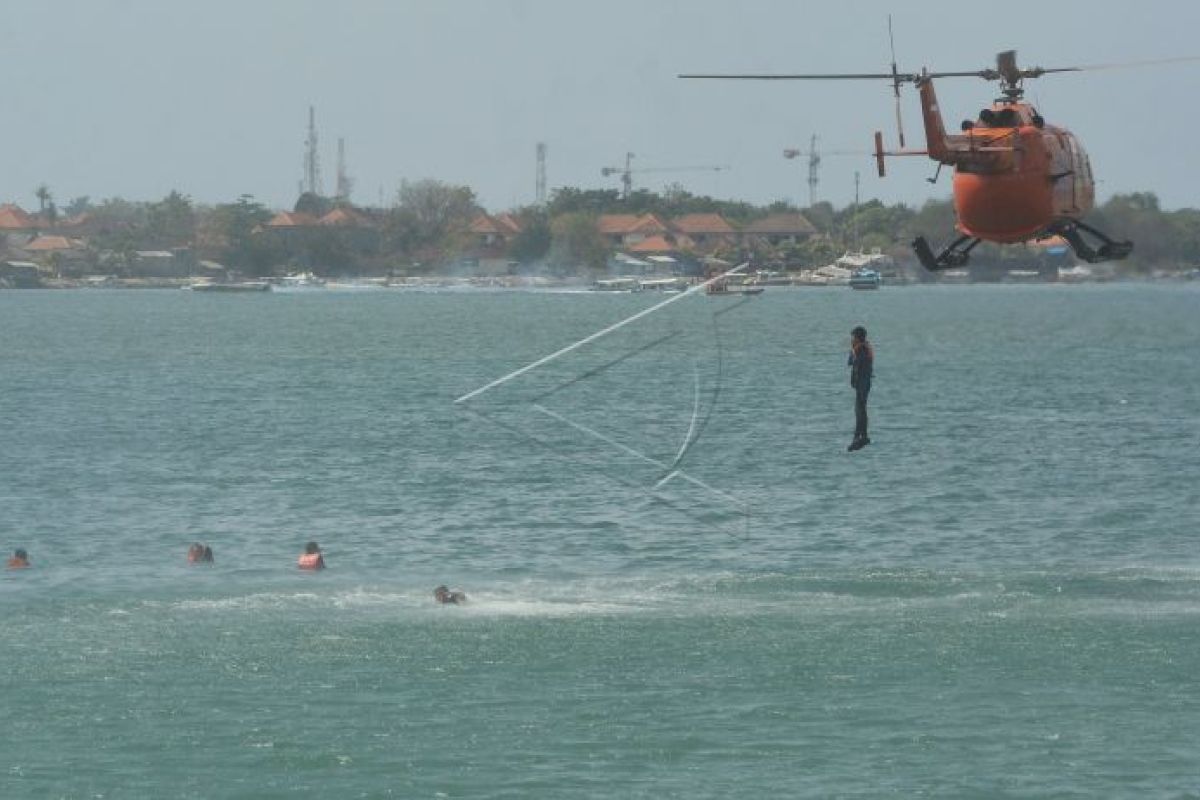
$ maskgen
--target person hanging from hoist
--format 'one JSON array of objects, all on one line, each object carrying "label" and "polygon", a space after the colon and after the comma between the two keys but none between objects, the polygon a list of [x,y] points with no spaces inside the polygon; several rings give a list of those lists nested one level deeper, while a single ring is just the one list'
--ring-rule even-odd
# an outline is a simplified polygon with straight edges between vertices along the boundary
[{"label": "person hanging from hoist", "polygon": [[850,377],[850,384],[856,391],[855,408],[855,417],[856,421],[854,437],[847,449],[852,452],[858,450],[871,442],[868,433],[867,399],[871,388],[874,358],[873,349],[867,338],[867,330],[862,326],[856,326],[851,333],[851,347],[847,363],[851,370]]}]

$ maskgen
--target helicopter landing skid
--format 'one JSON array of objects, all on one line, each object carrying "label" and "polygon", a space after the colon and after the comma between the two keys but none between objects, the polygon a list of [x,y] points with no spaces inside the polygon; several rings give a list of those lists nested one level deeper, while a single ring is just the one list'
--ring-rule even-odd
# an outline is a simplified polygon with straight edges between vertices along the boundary
[{"label": "helicopter landing skid", "polygon": [[[1120,260],[1126,258],[1133,249],[1133,243],[1129,241],[1116,241],[1097,229],[1078,221],[1074,221],[1053,228],[1050,232],[1060,234],[1068,243],[1078,257],[1089,263],[1096,263],[1109,260]],[[1088,233],[1100,240],[1100,246],[1096,249],[1083,238],[1081,231]]]},{"label": "helicopter landing skid", "polygon": [[912,243],[913,249],[921,263],[927,270],[938,271],[962,267],[968,263],[970,251],[982,240],[968,235],[961,235],[935,256],[928,242],[924,236],[918,236]]}]

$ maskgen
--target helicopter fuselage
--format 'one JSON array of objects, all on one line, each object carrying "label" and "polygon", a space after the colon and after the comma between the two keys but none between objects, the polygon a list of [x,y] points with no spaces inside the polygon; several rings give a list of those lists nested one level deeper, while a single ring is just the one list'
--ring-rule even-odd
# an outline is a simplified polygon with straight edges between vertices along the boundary
[{"label": "helicopter fuselage", "polygon": [[958,230],[965,235],[997,243],[1020,242],[1052,234],[1063,225],[1080,219],[1091,210],[1094,202],[1094,181],[1089,160],[1077,137],[1064,128],[1047,124],[1030,104],[1005,98],[982,110],[977,120],[963,122],[961,133],[947,135],[931,80],[919,84],[929,158],[954,167],[953,196]]}]

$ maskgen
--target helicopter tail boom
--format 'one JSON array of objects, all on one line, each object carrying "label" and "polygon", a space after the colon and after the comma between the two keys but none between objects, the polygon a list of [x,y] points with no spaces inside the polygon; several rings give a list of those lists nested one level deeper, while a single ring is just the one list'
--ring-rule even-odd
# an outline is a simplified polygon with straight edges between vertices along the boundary
[{"label": "helicopter tail boom", "polygon": [[948,136],[945,129],[935,90],[931,79],[925,78],[919,81],[919,88],[924,126],[929,158],[944,163],[949,163],[948,159],[951,149]]}]

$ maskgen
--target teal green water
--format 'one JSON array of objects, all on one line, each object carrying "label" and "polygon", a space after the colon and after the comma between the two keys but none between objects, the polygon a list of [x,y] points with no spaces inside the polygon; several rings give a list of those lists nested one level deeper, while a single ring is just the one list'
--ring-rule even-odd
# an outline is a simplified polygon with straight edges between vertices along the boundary
[{"label": "teal green water", "polygon": [[[691,297],[456,407],[453,399],[663,299],[644,295],[368,291],[216,296],[179,292],[0,292],[0,548],[27,547],[35,568],[0,575],[6,641],[0,649],[0,797],[1144,797],[1200,797],[1200,286],[1117,285],[1092,287],[891,287],[878,292],[773,290],[741,306],[735,298]],[[870,447],[846,454],[854,417],[845,364],[846,332],[858,322],[869,327],[877,352]],[[319,576],[297,573],[294,559],[308,538],[321,542],[330,568]],[[188,569],[183,556],[194,539],[214,546],[216,566]],[[441,582],[467,591],[468,606],[435,607],[430,591]],[[659,484],[678,454],[684,474]]]}]

